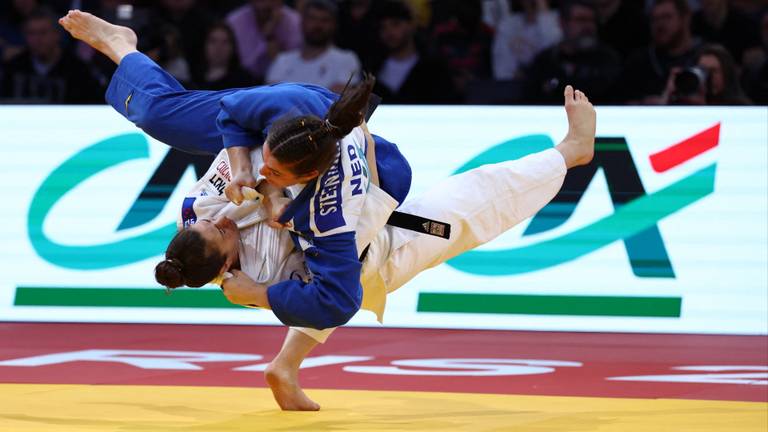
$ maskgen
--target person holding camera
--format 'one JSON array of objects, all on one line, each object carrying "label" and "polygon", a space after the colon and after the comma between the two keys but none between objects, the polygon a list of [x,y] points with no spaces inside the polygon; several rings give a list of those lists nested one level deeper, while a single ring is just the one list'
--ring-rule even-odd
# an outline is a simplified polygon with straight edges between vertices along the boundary
[{"label": "person holding camera", "polygon": [[695,65],[696,54],[701,44],[692,34],[690,26],[691,10],[686,0],[655,0],[650,12],[651,44],[636,51],[628,57],[622,72],[622,80],[615,93],[618,101],[630,104],[648,104],[652,105],[664,103],[662,96],[670,73],[674,69],[685,69]]},{"label": "person holding camera", "polygon": [[669,105],[747,105],[752,104],[742,90],[733,58],[726,48],[721,45],[709,44],[704,46],[698,51],[696,65],[688,68],[673,68],[670,72],[665,90],[662,96],[662,103]]}]

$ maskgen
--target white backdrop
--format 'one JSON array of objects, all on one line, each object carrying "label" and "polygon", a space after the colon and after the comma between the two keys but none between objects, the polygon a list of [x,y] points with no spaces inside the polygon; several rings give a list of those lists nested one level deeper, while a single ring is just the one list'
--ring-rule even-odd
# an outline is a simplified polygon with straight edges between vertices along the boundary
[{"label": "white backdrop", "polygon": [[[424,273],[389,297],[384,323],[391,326],[594,331],[768,334],[768,108],[598,108],[598,136],[602,138],[600,151],[613,174],[612,180],[600,166],[579,199],[564,211],[556,206],[538,222],[550,225],[525,234],[528,221],[477,251]],[[168,150],[106,107],[40,107],[0,106],[0,167],[4,181],[3,206],[6,218],[0,229],[0,321],[71,321],[278,324],[269,311],[226,307],[217,289],[183,290],[166,297],[154,281],[153,268],[163,252],[182,194],[196,179],[190,166],[165,202],[155,203],[162,210],[140,226],[118,229]],[[414,177],[410,198],[416,198],[431,182],[450,175],[472,160],[488,162],[514,157],[556,143],[567,131],[566,119],[561,107],[405,107],[381,106],[370,124],[371,131],[397,143],[412,165]],[[610,196],[628,196],[621,183],[636,171],[645,193],[614,206]],[[664,150],[686,156],[668,169],[653,168],[650,156]],[[351,321],[353,325],[377,325],[372,314],[363,311]],[[646,229],[657,230],[654,238],[635,239],[629,247],[624,240]],[[637,268],[646,259],[663,267],[649,273]],[[635,167],[624,174],[617,156]],[[697,143],[673,147],[693,136]]]}]

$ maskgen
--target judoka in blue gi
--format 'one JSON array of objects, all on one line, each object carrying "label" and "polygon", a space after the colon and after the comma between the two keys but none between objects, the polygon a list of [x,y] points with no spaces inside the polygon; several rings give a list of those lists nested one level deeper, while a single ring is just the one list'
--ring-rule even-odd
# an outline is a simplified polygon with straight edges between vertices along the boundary
[{"label": "judoka in blue gi", "polygon": [[[259,136],[265,143],[263,150],[239,153],[221,150],[205,177],[188,194],[178,221],[180,231],[157,268],[172,285],[200,286],[214,279],[221,283],[226,297],[235,304],[271,308],[284,323],[305,327],[291,327],[279,354],[266,369],[265,376],[279,406],[285,410],[317,410],[320,406],[308,397],[299,386],[298,373],[301,361],[339,325],[349,319],[347,312],[361,307],[375,312],[381,321],[387,294],[404,285],[418,273],[488,241],[539,211],[560,190],[567,169],[589,163],[594,153],[595,111],[583,93],[566,86],[565,107],[569,123],[568,135],[554,148],[513,161],[482,166],[437,183],[422,197],[405,201],[400,210],[448,222],[452,228],[448,240],[425,235],[384,224],[408,187],[386,186],[386,166],[377,182],[378,156],[374,163],[368,150],[386,149],[360,126],[366,90],[365,85],[351,92],[348,99],[357,103],[332,105],[326,117],[304,116],[292,123],[275,122],[274,116],[268,132]],[[127,28],[112,25],[93,16],[76,11],[61,20],[63,26],[77,38],[87,42],[122,66],[147,61],[135,52],[135,35]],[[204,181],[209,174],[222,175],[229,189],[256,184],[256,179],[237,180],[236,164],[258,170],[270,182],[287,189],[293,200],[277,222],[273,218],[275,204],[285,199],[278,191],[262,187],[263,199],[238,206],[218,196],[221,192]],[[279,144],[294,140],[306,143],[328,135],[335,151],[329,166],[310,164],[305,152],[294,155],[298,162],[285,164],[285,159],[277,158]],[[197,125],[173,122],[173,111],[166,120],[178,130],[161,132],[135,119],[146,130],[174,140],[196,132]],[[129,112],[136,88],[110,101],[120,112],[118,102],[122,96]],[[238,109],[215,117],[224,133],[231,119]],[[233,143],[243,144],[251,129],[235,130]],[[348,121],[339,121],[336,116],[342,111],[358,113]],[[359,298],[354,290],[336,289],[346,284],[359,288],[362,280],[362,292]],[[334,275],[337,264],[353,275]],[[252,119],[264,113],[256,110],[243,118]],[[257,124],[235,118],[235,125]],[[369,249],[360,266],[359,251]],[[278,288],[291,295],[273,293]],[[311,305],[291,305],[304,300]],[[179,240],[180,236],[187,236],[193,241]],[[281,229],[292,223],[292,231]],[[178,109],[187,112],[184,104]]]}]

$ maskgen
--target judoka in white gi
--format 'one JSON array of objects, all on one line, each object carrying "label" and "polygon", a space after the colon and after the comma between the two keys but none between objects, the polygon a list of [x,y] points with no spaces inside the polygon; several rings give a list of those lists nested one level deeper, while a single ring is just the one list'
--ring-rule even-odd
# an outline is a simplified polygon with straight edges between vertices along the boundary
[{"label": "judoka in white gi", "polygon": [[[490,240],[536,212],[555,196],[561,185],[568,168],[588,163],[594,153],[595,110],[584,95],[568,86],[565,92],[565,106],[569,122],[569,133],[555,148],[519,160],[484,166],[452,177],[436,185],[424,196],[408,201],[401,207],[402,211],[449,223],[452,229],[448,240],[416,233],[384,225],[396,202],[367,178],[365,200],[357,214],[354,229],[340,234],[355,238],[348,247],[357,251],[329,261],[320,249],[307,247],[295,231],[293,241],[286,230],[270,227],[275,211],[269,214],[258,208],[234,208],[225,202],[213,202],[201,206],[206,191],[200,187],[187,204],[182,215],[182,232],[193,231],[199,233],[197,245],[199,259],[195,266],[211,266],[211,280],[217,275],[232,274],[222,282],[225,295],[232,303],[270,308],[268,288],[295,279],[315,285],[324,273],[309,272],[304,263],[312,260],[316,269],[333,269],[341,258],[351,268],[361,252],[368,248],[359,275],[363,289],[362,307],[373,311],[382,319],[386,294],[400,287],[420,272]],[[298,371],[300,363],[318,343],[322,343],[333,330],[318,325],[319,329],[291,328],[282,349],[266,371],[266,378],[280,407],[286,410],[317,410],[320,406],[305,395],[298,384]],[[140,59],[141,55],[135,54],[135,37],[129,29],[116,27],[86,14],[75,12],[62,19],[62,23],[76,38],[85,40],[118,63],[124,58]],[[313,316],[305,316],[308,309],[299,304],[289,318],[293,322],[324,323],[322,308],[313,308]],[[313,303],[346,304],[360,308],[358,293],[341,291],[335,298],[312,298]],[[369,140],[363,130],[355,129],[341,141],[340,147],[366,148]],[[317,206],[310,206],[308,212],[333,211],[337,206],[322,207],[325,189],[318,190]],[[221,153],[211,169],[229,170],[228,163]],[[179,264],[168,249],[164,266]],[[272,191],[269,208],[282,198]],[[211,253],[222,259],[215,263],[206,262]],[[318,291],[318,296],[328,297],[326,291]],[[198,222],[185,227],[184,220]],[[270,158],[267,145],[263,157]],[[282,300],[281,309],[291,306]],[[324,197],[331,199],[331,189]],[[329,130],[337,126],[326,124]],[[346,316],[338,322],[346,322]]]},{"label": "judoka in white gi", "polygon": [[[562,185],[567,169],[588,163],[594,152],[595,111],[584,94],[567,86],[565,93],[565,106],[569,123],[569,133],[555,148],[512,161],[487,165],[450,177],[436,184],[422,196],[407,200],[398,210],[451,224],[451,234],[448,240],[387,225],[376,232],[366,231],[365,227],[381,227],[386,218],[386,206],[370,205],[380,213],[367,211],[364,204],[361,219],[374,219],[358,230],[358,250],[371,243],[363,262],[362,276],[363,296],[362,308],[373,311],[382,321],[387,294],[401,287],[419,273],[491,240],[537,212],[555,196]],[[274,228],[263,222],[268,212],[255,202],[251,211],[229,204],[197,209],[199,222],[189,229],[198,230],[209,246],[239,261],[240,270],[229,268],[221,269],[233,275],[222,282],[225,295],[233,303],[249,306],[269,307],[264,291],[270,284],[289,278],[312,278],[303,264],[302,252],[295,248],[285,230]],[[320,406],[305,395],[298,383],[298,370],[301,362],[318,343],[323,343],[334,330],[291,327],[281,350],[266,371],[266,378],[280,407],[286,410],[317,410]],[[343,140],[355,140],[363,147],[364,133],[357,130]],[[210,169],[227,162],[223,152]],[[202,181],[192,193],[198,195],[207,186]],[[257,155],[253,165],[258,166]]]}]

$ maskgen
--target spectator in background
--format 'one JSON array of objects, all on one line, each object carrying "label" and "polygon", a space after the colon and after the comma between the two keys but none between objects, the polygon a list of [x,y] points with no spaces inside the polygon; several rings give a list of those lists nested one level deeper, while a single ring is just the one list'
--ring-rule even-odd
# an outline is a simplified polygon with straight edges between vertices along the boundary
[{"label": "spectator in background", "polygon": [[378,35],[373,7],[373,0],[350,0],[339,3],[338,26],[336,37],[336,45],[341,48],[352,50],[366,67],[376,62],[376,58],[383,50]]},{"label": "spectator in background", "polygon": [[23,51],[25,42],[23,30],[23,24],[29,15],[38,8],[39,2],[36,0],[13,0],[0,7],[0,42],[0,62],[4,62],[8,61]]},{"label": "spectator in background", "polygon": [[309,0],[304,3],[301,14],[302,20],[301,24],[304,42],[303,48],[282,53],[278,55],[268,70],[265,81],[270,84],[281,82],[301,82],[319,85],[339,93],[351,78],[353,83],[358,83],[360,75],[360,62],[353,52],[340,49],[333,45],[333,40],[336,28],[337,6],[330,0]]},{"label": "spectator in background", "polygon": [[611,100],[611,92],[619,76],[621,65],[618,53],[597,39],[597,11],[591,2],[584,0],[571,0],[560,5],[560,23],[564,39],[558,44],[540,53],[536,58],[527,72],[528,82],[526,99],[531,103],[558,103],[566,85],[572,85],[590,95],[590,100],[598,102],[606,102]]},{"label": "spectator in background", "polygon": [[639,49],[628,58],[623,70],[619,96],[622,101],[631,103],[652,104],[664,103],[660,98],[663,92],[672,68],[684,69],[695,64],[697,51],[701,43],[693,38],[690,28],[691,13],[686,0],[656,0],[652,7],[650,20],[652,40],[650,46]]},{"label": "spectator in background", "polygon": [[495,37],[493,43],[493,75],[496,80],[507,80],[520,77],[524,68],[528,66],[537,54],[546,48],[559,42],[562,38],[562,33],[557,12],[549,8],[548,0],[514,0],[511,13],[507,14],[500,19],[497,25]]},{"label": "spectator in background", "polygon": [[697,62],[697,67],[704,71],[707,78],[705,81],[706,92],[705,93],[707,105],[748,105],[752,103],[746,96],[739,82],[739,75],[736,64],[732,55],[724,46],[715,44],[705,45],[699,52]]},{"label": "spectator in background", "polygon": [[760,26],[761,46],[752,49],[744,56],[745,60],[743,76],[743,80],[745,91],[755,104],[768,105],[768,7],[763,12],[760,21]]},{"label": "spectator in background", "polygon": [[450,75],[450,70],[439,60],[417,49],[415,38],[416,24],[410,8],[401,1],[391,0],[381,4],[377,14],[379,21],[380,39],[386,51],[386,56],[378,67],[374,69],[377,73],[377,81],[373,92],[380,95],[385,103],[400,104],[431,104],[454,103],[458,100]]},{"label": "spectator in background", "polygon": [[205,30],[213,23],[209,13],[197,5],[195,0],[160,0],[152,11],[154,19],[153,27],[163,27],[167,29],[173,29],[174,37],[178,39],[177,45],[188,65],[196,65],[203,61],[203,47],[206,37]]},{"label": "spectator in background", "polygon": [[692,16],[692,33],[699,36],[706,42],[721,44],[729,50],[733,57],[740,65],[743,61],[743,55],[746,50],[759,45],[758,29],[756,23],[737,9],[730,7],[727,0],[702,0],[700,10]]},{"label": "spectator in background", "polygon": [[284,5],[282,0],[250,0],[249,3],[231,12],[226,19],[235,34],[240,58],[244,68],[249,71],[256,80],[262,81],[269,65],[280,52],[300,48],[302,44],[299,13]]},{"label": "spectator in background", "polygon": [[181,35],[177,28],[171,25],[163,25],[158,27],[153,27],[149,33],[139,41],[140,50],[158,64],[186,87],[192,86],[192,77],[191,66],[184,55],[181,37]]},{"label": "spectator in background", "polygon": [[600,40],[613,48],[623,59],[637,49],[648,44],[650,40],[648,22],[642,2],[636,1],[608,0],[596,0],[594,4],[598,7],[599,23],[598,35]]},{"label": "spectator in background", "polygon": [[432,5],[433,27],[431,34],[431,39],[434,45],[435,53],[446,60],[452,71],[455,89],[461,94],[465,94],[469,82],[474,79],[483,79],[491,77],[491,47],[493,39],[493,32],[482,20],[483,14],[481,0],[443,0]]},{"label": "spectator in background", "polygon": [[227,24],[223,22],[218,22],[211,26],[205,35],[205,42],[203,50],[203,60],[197,67],[193,68],[193,78],[197,88],[208,90],[220,90],[250,86],[254,84],[253,78],[242,67],[240,63],[234,34]]},{"label": "spectator in background", "polygon": [[672,68],[663,97],[663,103],[673,105],[747,105],[751,103],[744,93],[740,85],[737,69],[733,58],[726,48],[721,45],[712,44],[702,46],[697,56],[696,66],[686,69]]},{"label": "spectator in background", "polygon": [[0,98],[14,98],[24,102],[47,103],[55,104],[66,103],[103,103],[103,89],[91,75],[88,67],[73,55],[64,53],[56,15],[48,9],[40,8],[30,13],[23,25],[23,32],[28,48],[5,64],[0,90]]}]

